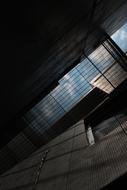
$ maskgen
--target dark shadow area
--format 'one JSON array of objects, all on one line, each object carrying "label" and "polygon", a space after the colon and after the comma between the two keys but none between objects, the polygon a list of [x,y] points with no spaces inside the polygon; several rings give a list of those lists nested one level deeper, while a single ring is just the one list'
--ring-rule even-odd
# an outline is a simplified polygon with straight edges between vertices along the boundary
[{"label": "dark shadow area", "polygon": [[120,189],[126,189],[127,183],[127,173],[123,175],[112,182],[100,190],[107,190]]}]

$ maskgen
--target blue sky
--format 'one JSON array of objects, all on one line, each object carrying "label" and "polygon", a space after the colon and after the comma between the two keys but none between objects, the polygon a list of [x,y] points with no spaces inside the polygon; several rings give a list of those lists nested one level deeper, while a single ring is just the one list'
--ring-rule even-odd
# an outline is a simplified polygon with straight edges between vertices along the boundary
[{"label": "blue sky", "polygon": [[112,38],[124,52],[127,52],[127,23],[124,25],[116,32],[111,36]]}]

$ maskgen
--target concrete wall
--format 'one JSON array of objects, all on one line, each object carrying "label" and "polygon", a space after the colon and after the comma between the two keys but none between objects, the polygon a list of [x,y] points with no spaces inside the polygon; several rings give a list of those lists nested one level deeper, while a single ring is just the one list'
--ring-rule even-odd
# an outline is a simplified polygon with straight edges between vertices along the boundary
[{"label": "concrete wall", "polygon": [[[100,189],[127,171],[127,162],[126,158],[127,154],[127,137],[119,125],[119,122],[115,121],[118,124],[114,130],[104,137],[93,146],[89,146],[86,137],[84,123],[85,122],[81,121],[68,129],[68,130],[34,153],[28,158],[5,173],[0,177],[0,190],[42,190],[40,189],[47,190],[81,190],[85,189],[92,190]],[[39,179],[36,186],[34,185],[36,180],[38,169],[40,166],[41,160],[44,155],[45,150],[49,150],[44,163],[41,168],[40,173]],[[123,121],[123,127],[126,127],[125,123],[126,117],[121,119],[121,124]],[[114,125],[114,123],[111,124]]]},{"label": "concrete wall", "polygon": [[[19,162],[26,158],[35,151],[39,148],[53,139],[65,131],[70,127],[79,121],[83,118],[84,118],[99,105],[104,101],[107,95],[106,93],[102,91],[97,88],[94,88],[91,92],[86,95],[81,101],[68,112],[58,121],[52,126],[50,128],[47,124],[47,126],[43,126],[43,124],[41,114],[43,115],[40,108],[37,111],[39,118],[33,111],[33,116],[35,124],[36,125],[33,125],[33,121],[27,122],[27,127],[21,120],[16,124],[20,129],[20,124],[24,125],[25,128],[2,148],[3,149],[0,149],[0,162],[1,164],[0,175],[11,168],[12,167]],[[2,146],[2,143],[0,143],[0,147]],[[22,118],[22,121],[24,121],[24,118]],[[9,135],[7,132],[5,134]],[[5,142],[7,143],[5,137]],[[13,131],[16,128],[14,127]]]}]

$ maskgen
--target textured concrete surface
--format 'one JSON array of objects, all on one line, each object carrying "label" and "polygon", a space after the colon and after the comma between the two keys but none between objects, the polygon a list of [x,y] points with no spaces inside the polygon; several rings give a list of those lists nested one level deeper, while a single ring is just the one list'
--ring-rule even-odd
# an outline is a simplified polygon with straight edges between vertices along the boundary
[{"label": "textured concrete surface", "polygon": [[[87,140],[85,131],[84,122],[82,121],[71,127],[70,129],[51,141],[51,142],[41,148],[30,156],[30,157],[2,175],[0,177],[0,190],[32,190],[33,186],[36,190],[42,190],[40,189],[49,190],[71,190],[75,189],[84,190],[98,190],[114,180],[127,172],[127,135],[125,132],[127,129],[127,117],[125,114],[117,115],[116,120],[114,120],[110,123],[108,119],[107,122],[101,123],[101,126],[111,124],[112,126],[117,123],[116,127],[109,131],[107,134],[96,141],[95,145],[89,147]],[[45,161],[40,173],[39,179],[36,188],[34,184],[40,162],[45,150],[49,150]]]},{"label": "textured concrete surface", "polygon": [[[33,122],[27,123],[27,125],[25,129],[16,136],[5,146],[1,149],[0,150],[0,160],[1,166],[0,175],[12,167],[19,162],[26,158],[32,153],[45,144],[46,144],[54,138],[59,135],[73,125],[83,118],[88,114],[96,107],[106,99],[107,94],[97,88],[93,88],[95,89],[92,91],[85,97],[70,111],[65,114],[63,118],[59,119],[54,125],[49,127],[49,125],[45,126],[43,126],[43,120],[44,122],[43,114],[39,113],[41,109],[37,110],[36,109],[34,113],[38,113],[37,114],[40,117],[36,117],[36,114],[34,114],[33,115],[33,120],[35,124],[33,126]],[[58,113],[59,111],[58,107],[54,109],[58,109]],[[2,145],[0,142],[0,146]],[[65,135],[67,135],[66,132]]]}]

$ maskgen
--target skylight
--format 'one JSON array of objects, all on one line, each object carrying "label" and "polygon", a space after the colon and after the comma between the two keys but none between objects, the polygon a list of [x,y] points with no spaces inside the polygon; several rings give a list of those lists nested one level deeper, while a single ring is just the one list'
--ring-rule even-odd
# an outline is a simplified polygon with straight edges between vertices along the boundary
[{"label": "skylight", "polygon": [[[57,122],[61,118],[68,112],[80,101],[94,88],[97,87],[102,90],[109,94],[114,90],[114,88],[118,86],[127,76],[126,72],[122,68],[105,48],[102,44],[96,50],[70,71],[59,81],[59,85],[53,90],[26,114],[24,117],[27,122],[32,129],[41,134],[42,133]],[[125,51],[127,50],[127,46],[125,40],[125,38],[127,43],[127,35],[125,35],[127,31],[127,23],[120,30],[115,33],[112,37],[123,49]],[[124,44],[122,43],[124,39]]]}]

